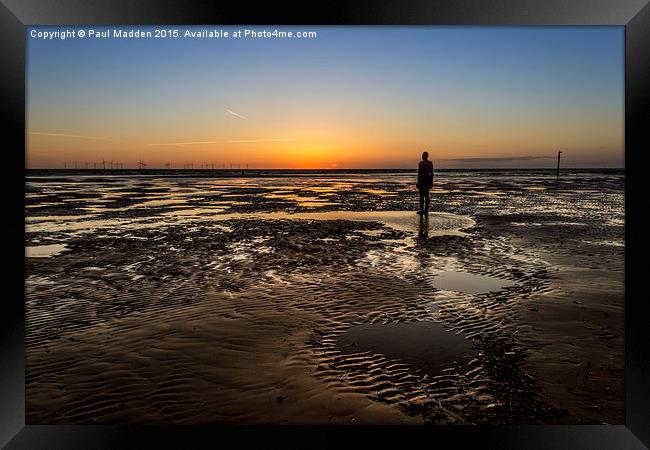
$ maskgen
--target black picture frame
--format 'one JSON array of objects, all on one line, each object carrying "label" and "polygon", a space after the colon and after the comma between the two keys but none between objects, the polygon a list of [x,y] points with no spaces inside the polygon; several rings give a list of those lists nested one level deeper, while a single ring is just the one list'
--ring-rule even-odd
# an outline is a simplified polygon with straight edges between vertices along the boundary
[{"label": "black picture frame", "polygon": [[[5,273],[10,294],[3,296],[0,335],[0,445],[10,449],[28,448],[75,449],[221,446],[229,442],[240,447],[252,444],[268,447],[335,447],[351,445],[409,445],[420,439],[427,446],[510,448],[632,449],[650,447],[650,335],[645,312],[647,298],[642,282],[647,239],[643,233],[645,152],[650,148],[648,140],[650,76],[650,6],[646,0],[552,0],[541,2],[522,0],[407,1],[379,3],[375,1],[336,3],[323,1],[282,5],[272,2],[261,2],[254,6],[244,2],[173,1],[25,0],[2,0],[0,7],[0,32],[2,121],[6,129],[5,161],[11,163],[2,176],[9,185],[4,191],[5,214],[4,227],[13,246],[7,247]],[[24,276],[24,252],[25,80],[26,27],[30,25],[55,25],[101,24],[348,25],[586,25],[616,25],[625,27],[625,206],[626,210],[625,295],[625,425],[590,425],[469,427],[462,426],[405,428],[389,427],[219,427],[49,426],[25,425]]]}]

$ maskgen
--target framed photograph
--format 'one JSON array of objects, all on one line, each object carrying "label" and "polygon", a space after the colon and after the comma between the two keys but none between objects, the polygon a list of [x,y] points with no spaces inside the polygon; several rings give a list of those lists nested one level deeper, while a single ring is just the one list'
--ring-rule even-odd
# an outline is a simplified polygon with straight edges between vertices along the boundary
[{"label": "framed photograph", "polygon": [[11,1],[1,5],[4,121],[10,130],[7,235],[19,236],[6,269],[13,294],[6,298],[2,339],[2,431],[0,443],[8,448],[75,448],[174,447],[235,440],[241,445],[301,446],[394,445],[419,440],[458,447],[539,448],[645,448],[650,445],[648,332],[644,319],[642,217],[644,155],[647,143],[650,8],[645,1],[527,4],[486,1],[312,6],[302,9],[152,2]]}]

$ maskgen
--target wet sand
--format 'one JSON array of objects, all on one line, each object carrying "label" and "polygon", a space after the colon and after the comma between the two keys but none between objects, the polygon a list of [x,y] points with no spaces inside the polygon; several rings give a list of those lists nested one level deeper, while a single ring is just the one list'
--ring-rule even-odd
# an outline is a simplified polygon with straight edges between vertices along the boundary
[{"label": "wet sand", "polygon": [[267,178],[66,177],[28,179],[26,186],[26,414],[28,423],[339,424],[623,423],[624,419],[624,276],[624,179],[622,175],[593,173],[563,176],[447,176],[437,179],[432,194],[432,212],[426,222],[414,213],[417,200],[410,175],[394,174]]}]

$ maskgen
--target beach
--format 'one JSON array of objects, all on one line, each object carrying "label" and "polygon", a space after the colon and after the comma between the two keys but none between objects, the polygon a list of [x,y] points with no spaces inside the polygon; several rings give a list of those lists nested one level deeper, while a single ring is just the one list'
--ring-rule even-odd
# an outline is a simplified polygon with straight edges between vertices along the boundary
[{"label": "beach", "polygon": [[436,171],[429,216],[418,216],[414,174],[401,172],[221,173],[211,171],[79,171],[28,172],[25,188],[26,252],[26,420],[28,424],[489,424],[624,424],[624,170],[566,170],[557,178],[552,171]]}]

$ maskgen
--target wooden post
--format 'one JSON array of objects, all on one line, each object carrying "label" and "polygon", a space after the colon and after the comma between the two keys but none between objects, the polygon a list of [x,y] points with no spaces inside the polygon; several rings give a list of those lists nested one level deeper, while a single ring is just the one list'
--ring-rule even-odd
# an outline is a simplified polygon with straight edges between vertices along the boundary
[{"label": "wooden post", "polygon": [[559,177],[560,161],[560,156],[562,152],[563,151],[558,151],[557,167],[556,170],[556,177]]}]

